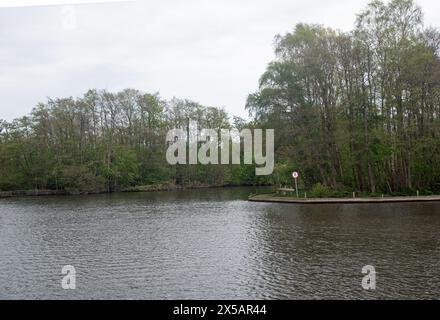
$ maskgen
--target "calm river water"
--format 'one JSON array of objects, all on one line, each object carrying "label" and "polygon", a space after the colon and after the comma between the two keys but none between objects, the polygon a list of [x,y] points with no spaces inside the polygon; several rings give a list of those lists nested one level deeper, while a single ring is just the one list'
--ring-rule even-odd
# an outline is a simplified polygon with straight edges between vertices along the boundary
[{"label": "calm river water", "polygon": [[[162,193],[139,193],[86,196],[0,199],[0,299],[7,299],[234,299],[339,299],[358,298],[365,299],[440,298],[440,204],[333,205],[299,206],[288,204],[249,203],[245,200],[251,189],[235,188],[185,191]],[[362,287],[362,267],[373,264],[377,271],[376,291],[365,291]],[[76,290],[64,290],[61,286],[61,270],[64,265],[73,265],[76,270]]]}]

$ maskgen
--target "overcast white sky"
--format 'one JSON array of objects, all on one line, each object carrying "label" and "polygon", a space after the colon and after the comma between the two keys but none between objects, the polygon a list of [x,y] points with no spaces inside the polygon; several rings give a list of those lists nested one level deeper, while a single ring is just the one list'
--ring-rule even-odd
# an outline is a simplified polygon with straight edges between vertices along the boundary
[{"label": "overcast white sky", "polygon": [[[320,23],[337,29],[348,30],[352,28],[355,16],[369,0],[185,0],[165,0],[157,1],[139,0],[127,3],[85,4],[76,6],[76,25],[74,29],[62,27],[66,13],[61,6],[3,8],[0,2],[0,118],[8,120],[27,114],[39,102],[49,97],[79,96],[91,88],[106,89],[114,91],[129,87],[148,92],[160,92],[161,96],[168,99],[174,96],[192,99],[205,105],[223,107],[233,115],[247,116],[244,107],[247,95],[257,89],[258,79],[273,56],[273,39],[276,34],[291,31],[298,22]],[[440,2],[436,0],[417,0],[418,4],[424,8],[426,25],[440,27]]]}]

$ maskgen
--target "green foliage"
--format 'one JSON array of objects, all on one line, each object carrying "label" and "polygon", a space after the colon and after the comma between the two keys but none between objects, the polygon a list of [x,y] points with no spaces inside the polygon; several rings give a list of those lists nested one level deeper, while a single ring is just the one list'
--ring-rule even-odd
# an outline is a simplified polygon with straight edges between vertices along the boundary
[{"label": "green foliage", "polygon": [[62,168],[59,178],[59,187],[72,194],[87,193],[102,192],[106,191],[105,180],[101,177],[97,176],[90,171],[87,167],[83,166],[67,166]]},{"label": "green foliage", "polygon": [[[299,24],[290,32],[275,38],[275,57],[260,78],[258,91],[249,95],[246,106],[252,118],[250,122],[235,117],[231,123],[228,114],[222,109],[203,106],[193,101],[178,99],[164,100],[156,93],[152,94],[130,89],[115,93],[90,89],[82,98],[51,99],[37,105],[30,115],[8,122],[0,120],[0,190],[33,189],[59,189],[74,192],[114,191],[155,184],[184,186],[255,185],[292,185],[291,171],[300,171],[300,189],[311,190],[311,196],[350,196],[352,192],[375,194],[415,194],[416,189],[426,193],[440,191],[440,33],[435,29],[424,29],[422,10],[411,0],[392,0],[387,3],[374,0],[357,17],[355,29],[350,32],[340,32],[319,25]],[[271,177],[256,177],[254,165],[225,165],[213,166],[189,165],[169,166],[165,160],[167,130],[178,128],[187,128],[190,120],[198,121],[200,127],[220,130],[224,128],[267,128],[275,130],[275,171]]]},{"label": "green foliage", "polygon": [[257,125],[276,129],[276,180],[281,184],[286,184],[292,164],[299,170],[306,189],[326,186],[333,190],[355,190],[375,194],[399,192],[412,193],[416,190],[440,190],[440,155],[438,143],[440,134],[438,113],[440,107],[438,97],[440,90],[440,33],[434,29],[424,30],[422,11],[412,0],[393,0],[386,4],[379,0],[371,2],[358,16],[355,30],[347,33],[332,30],[318,25],[298,24],[292,32],[276,38],[276,59],[270,63],[261,78],[259,91],[249,95],[246,106]]},{"label": "green foliage", "polygon": [[[29,116],[10,122],[0,121],[0,190],[41,189],[59,190],[74,193],[109,192],[123,190],[154,189],[168,188],[165,186],[191,186],[252,185],[269,183],[264,179],[256,179],[254,166],[237,165],[215,166],[189,165],[171,166],[167,164],[165,155],[167,146],[165,142],[168,130],[176,128],[186,128],[190,120],[197,120],[201,128],[212,128],[218,130],[231,127],[227,113],[222,109],[203,106],[192,101],[176,99],[165,101],[156,94],[145,94],[133,89],[127,89],[117,93],[104,91],[90,90],[81,98],[51,99],[46,103],[39,103]],[[243,119],[235,118],[234,122],[241,128],[246,125]]]},{"label": "green foliage", "polygon": [[315,198],[322,198],[329,197],[333,196],[333,192],[329,187],[325,186],[320,183],[318,183],[314,185],[310,193],[310,197]]}]

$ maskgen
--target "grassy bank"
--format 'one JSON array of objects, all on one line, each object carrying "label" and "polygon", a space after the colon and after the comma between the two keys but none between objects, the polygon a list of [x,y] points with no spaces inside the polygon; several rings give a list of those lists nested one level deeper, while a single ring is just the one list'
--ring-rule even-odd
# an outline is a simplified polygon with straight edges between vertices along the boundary
[{"label": "grassy bank", "polygon": [[[319,199],[338,199],[353,198],[353,196],[357,198],[382,198],[402,197],[425,196],[433,196],[437,194],[429,190],[418,190],[410,189],[398,192],[386,193],[375,193],[363,192],[343,188],[339,189],[332,189],[319,183],[308,189],[298,189],[298,197],[302,199],[306,198]],[[255,195],[274,195],[278,197],[284,197],[288,198],[297,196],[295,191],[287,192],[278,191],[279,187],[273,187],[266,190],[255,192]],[[293,190],[294,188],[290,186],[283,186],[283,188],[290,188]]]}]

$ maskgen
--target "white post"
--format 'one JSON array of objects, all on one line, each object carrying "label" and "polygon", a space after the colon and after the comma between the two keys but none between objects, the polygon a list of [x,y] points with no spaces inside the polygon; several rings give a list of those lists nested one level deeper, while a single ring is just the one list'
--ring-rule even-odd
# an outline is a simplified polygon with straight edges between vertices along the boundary
[{"label": "white post", "polygon": [[299,197],[298,189],[297,182],[297,178],[295,178],[295,185],[296,195],[298,199]]},{"label": "white post", "polygon": [[357,197],[356,196],[354,191],[353,194],[353,198]]}]

